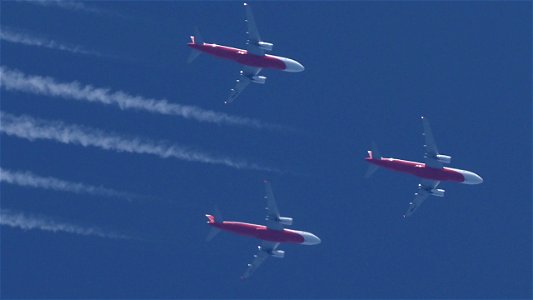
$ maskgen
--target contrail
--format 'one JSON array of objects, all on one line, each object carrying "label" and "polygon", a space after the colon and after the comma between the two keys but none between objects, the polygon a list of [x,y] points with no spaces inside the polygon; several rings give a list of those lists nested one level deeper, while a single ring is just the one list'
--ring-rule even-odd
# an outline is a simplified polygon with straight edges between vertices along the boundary
[{"label": "contrail", "polygon": [[162,158],[174,158],[186,161],[228,166],[233,168],[277,172],[281,172],[276,169],[262,166],[242,160],[216,156],[192,149],[162,141],[153,141],[146,139],[135,137],[127,137],[105,132],[100,130],[76,125],[68,125],[58,121],[49,121],[33,118],[29,116],[16,116],[6,113],[0,111],[0,132],[32,141],[40,139],[51,140],[66,144],[80,145],[84,147],[90,146],[112,151],[142,154],[150,154],[158,156]]},{"label": "contrail", "polygon": [[229,125],[250,127],[260,129],[286,130],[283,126],[264,123],[260,121],[248,118],[229,115],[224,113],[207,110],[194,106],[185,105],[170,103],[165,99],[160,100],[131,95],[121,91],[111,91],[106,88],[99,88],[88,85],[84,85],[77,82],[64,83],[58,82],[54,78],[32,75],[27,75],[17,70],[11,70],[5,66],[0,66],[0,86],[4,89],[47,96],[51,96],[74,100],[91,102],[117,106],[122,110],[137,110],[166,115],[177,116],[195,121],[212,123],[220,125]]},{"label": "contrail", "polygon": [[57,0],[19,0],[17,1],[34,4],[42,6],[53,6],[68,10],[79,11],[94,13],[100,13],[100,10],[94,8],[88,7],[83,3],[79,1]]},{"label": "contrail", "polygon": [[71,45],[53,40],[28,34],[20,31],[7,28],[3,27],[0,31],[0,40],[2,40],[13,43],[21,44],[29,46],[34,46],[41,47],[58,50],[65,51],[77,54],[81,54],[90,55],[100,56],[100,54],[96,52],[87,50],[80,46],[75,45]]},{"label": "contrail", "polygon": [[31,214],[25,214],[6,209],[0,209],[0,225],[2,225],[25,230],[32,230],[36,229],[45,231],[56,232],[63,232],[80,235],[89,236],[95,236],[103,238],[118,239],[132,239],[132,237],[113,232],[106,231],[97,227],[84,227],[77,225],[66,223],[58,222],[45,217]]},{"label": "contrail", "polygon": [[52,177],[43,177],[27,171],[11,171],[0,167],[0,182],[22,186],[45,189],[82,194],[89,194],[99,196],[124,198],[130,200],[140,197],[133,194],[97,186],[88,185],[81,183],[67,181]]}]

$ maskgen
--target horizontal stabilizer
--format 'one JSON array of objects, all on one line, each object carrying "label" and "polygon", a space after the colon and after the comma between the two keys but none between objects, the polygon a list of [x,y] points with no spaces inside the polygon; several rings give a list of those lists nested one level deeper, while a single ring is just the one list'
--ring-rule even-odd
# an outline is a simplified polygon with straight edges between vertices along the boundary
[{"label": "horizontal stabilizer", "polygon": [[[189,56],[187,60],[187,63],[192,63],[201,53],[200,51],[193,49],[192,49]],[[193,37],[192,37],[190,38],[195,38]]]},{"label": "horizontal stabilizer", "polygon": [[221,230],[215,227],[211,227],[210,231],[207,236],[206,238],[206,242],[208,242],[212,240]]},{"label": "horizontal stabilizer", "polygon": [[[212,215],[206,214],[207,219],[208,219],[207,223],[211,225],[222,222],[222,217],[220,213],[217,208],[216,206],[214,210],[215,210],[214,216]],[[213,239],[221,230],[214,226],[209,226],[211,227],[210,231],[207,236],[206,239],[207,242]]]},{"label": "horizontal stabilizer", "polygon": [[377,171],[378,167],[376,165],[370,164],[367,170],[367,171],[364,176],[365,178],[369,178],[370,177]]}]

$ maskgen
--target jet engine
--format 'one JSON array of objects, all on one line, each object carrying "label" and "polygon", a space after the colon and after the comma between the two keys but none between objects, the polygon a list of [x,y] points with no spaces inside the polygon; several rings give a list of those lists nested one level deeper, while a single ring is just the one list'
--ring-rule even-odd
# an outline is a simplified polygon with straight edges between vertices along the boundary
[{"label": "jet engine", "polygon": [[451,156],[443,155],[439,155],[441,154],[437,155],[436,154],[436,159],[440,162],[442,163],[449,164],[451,163]]},{"label": "jet engine", "polygon": [[257,46],[261,49],[267,51],[272,51],[273,47],[273,44],[271,43],[260,41],[258,43],[257,41]]},{"label": "jet engine", "polygon": [[445,195],[445,190],[443,189],[432,189],[426,188],[421,184],[418,185],[419,189],[423,190],[429,193],[434,196],[439,197],[444,197]]},{"label": "jet engine", "polygon": [[431,195],[438,197],[444,197],[445,195],[445,190],[443,189],[433,189],[429,191]]},{"label": "jet engine", "polygon": [[281,224],[289,226],[292,225],[293,221],[293,218],[287,217],[279,217],[279,223],[281,223]]},{"label": "jet engine", "polygon": [[272,257],[279,258],[284,258],[285,252],[286,251],[280,250],[274,250],[270,252],[270,254]]},{"label": "jet engine", "polygon": [[260,84],[265,84],[267,77],[265,76],[259,76],[255,75],[257,76],[252,76],[250,79],[252,82]]}]

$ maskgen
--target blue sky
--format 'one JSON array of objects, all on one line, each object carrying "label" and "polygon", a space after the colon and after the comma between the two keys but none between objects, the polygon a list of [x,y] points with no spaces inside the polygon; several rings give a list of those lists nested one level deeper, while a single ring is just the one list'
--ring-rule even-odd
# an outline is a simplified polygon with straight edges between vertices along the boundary
[{"label": "blue sky", "polygon": [[[2,128],[1,141],[1,291],[4,298],[261,298],[526,298],[531,297],[532,182],[531,61],[531,6],[530,2],[251,2],[262,38],[275,44],[273,54],[297,59],[307,70],[294,74],[265,70],[267,85],[251,85],[230,107],[223,103],[240,70],[239,65],[204,55],[186,65],[188,37],[197,25],[206,41],[244,48],[245,34],[244,13],[241,2],[141,2],[1,3]],[[421,114],[429,118],[440,152],[453,156],[452,166],[473,171],[484,177],[484,184],[476,186],[442,183],[446,198],[429,198],[409,221],[402,218],[419,180],[380,169],[371,179],[362,178],[367,166],[363,159],[372,140],[378,144],[383,155],[413,160],[423,160]],[[238,280],[259,244],[254,240],[222,233],[209,243],[203,242],[208,231],[204,216],[217,204],[227,219],[262,223],[265,217],[262,179],[270,179],[282,214],[295,219],[293,228],[313,232],[323,240],[317,247],[283,245],[285,260],[269,259],[248,282]],[[135,110],[99,103],[111,99],[132,103],[166,101],[162,114],[154,105]],[[82,99],[98,99],[94,104]]]}]

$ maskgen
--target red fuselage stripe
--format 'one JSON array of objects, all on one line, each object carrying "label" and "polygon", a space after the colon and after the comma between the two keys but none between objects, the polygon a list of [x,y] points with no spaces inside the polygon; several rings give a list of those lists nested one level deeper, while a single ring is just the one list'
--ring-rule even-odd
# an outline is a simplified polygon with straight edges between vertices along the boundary
[{"label": "red fuselage stripe", "polygon": [[253,237],[262,240],[284,243],[304,243],[304,237],[297,233],[291,230],[286,229],[280,230],[276,230],[268,229],[266,226],[239,222],[225,221],[221,223],[214,223],[210,225],[226,231],[232,232],[241,235]]},{"label": "red fuselage stripe", "polygon": [[427,167],[424,163],[408,161],[396,159],[386,158],[379,159],[375,159],[365,158],[368,162],[391,170],[410,174],[421,178],[442,181],[464,182],[465,178],[462,174],[452,169],[445,167],[441,169]]},{"label": "red fuselage stripe", "polygon": [[259,68],[268,68],[280,70],[285,70],[286,66],[283,61],[273,56],[269,55],[260,56],[248,53],[248,51],[246,50],[230,47],[204,43],[203,45],[190,43],[189,42],[188,46],[197,50],[217,57],[234,61],[241,64]]}]

